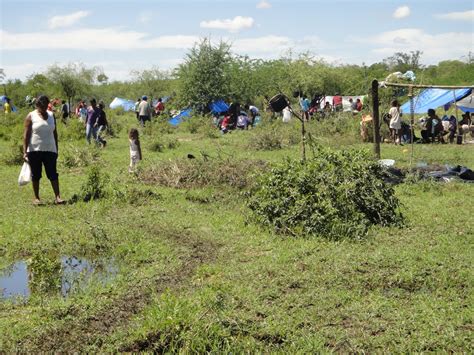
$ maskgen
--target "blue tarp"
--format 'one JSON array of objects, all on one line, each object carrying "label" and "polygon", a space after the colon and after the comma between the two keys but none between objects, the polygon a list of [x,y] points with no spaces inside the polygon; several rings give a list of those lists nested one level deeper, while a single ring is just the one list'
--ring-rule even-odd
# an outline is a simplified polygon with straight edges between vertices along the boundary
[{"label": "blue tarp", "polygon": [[136,103],[131,100],[124,99],[116,97],[115,97],[113,101],[111,102],[109,106],[111,109],[115,109],[120,107],[124,109],[124,111],[133,111]]},{"label": "blue tarp", "polygon": [[211,111],[211,113],[217,113],[217,114],[228,111],[229,107],[223,100],[220,100],[213,102],[210,104],[209,103],[209,108]]},{"label": "blue tarp", "polygon": [[[418,114],[426,114],[429,108],[435,109],[441,106],[452,103],[461,99],[467,95],[471,92],[471,88],[458,89],[454,90],[442,89],[429,88],[424,90],[417,96],[413,98],[415,106],[413,111]],[[410,112],[410,100],[401,106],[401,111],[406,114]]]},{"label": "blue tarp", "polygon": [[175,116],[167,122],[174,126],[176,126],[180,124],[183,120],[184,118],[192,116],[191,115],[192,109],[184,109],[186,110],[182,110],[179,114]]},{"label": "blue tarp", "polygon": [[457,104],[458,108],[462,110],[464,112],[470,112],[470,113],[474,112],[474,95],[470,95],[457,102]]}]

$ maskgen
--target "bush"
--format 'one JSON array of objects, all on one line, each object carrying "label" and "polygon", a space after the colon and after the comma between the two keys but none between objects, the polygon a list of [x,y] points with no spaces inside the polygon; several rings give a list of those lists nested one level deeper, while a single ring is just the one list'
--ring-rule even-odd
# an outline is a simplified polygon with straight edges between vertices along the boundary
[{"label": "bush", "polygon": [[172,139],[163,139],[159,141],[155,141],[150,144],[149,146],[149,150],[156,152],[161,152],[165,149],[175,149],[180,146],[178,145],[180,144],[178,140],[174,138]]},{"label": "bush", "polygon": [[99,166],[93,165],[89,170],[86,182],[82,185],[80,194],[76,194],[71,198],[71,202],[82,201],[86,202],[106,197],[108,193],[107,189],[109,181],[109,175],[102,172]]},{"label": "bush", "polygon": [[[107,117],[107,119],[108,125],[106,130],[106,134],[114,138],[118,137],[123,128],[123,124],[121,122],[119,118],[117,118],[117,115],[111,115]],[[123,116],[121,119],[123,120]]]},{"label": "bush", "polygon": [[254,188],[248,194],[247,206],[252,210],[254,220],[261,225],[273,227],[276,231],[284,234],[322,236],[332,239],[347,238],[358,239],[364,237],[371,225],[401,225],[403,217],[399,211],[399,202],[390,186],[383,181],[384,169],[366,153],[361,151],[333,151],[316,146],[316,156],[304,162],[289,160],[273,169],[259,178]]},{"label": "bush", "polygon": [[85,140],[85,127],[83,123],[77,118],[73,117],[68,120],[67,126],[62,124],[58,124],[58,134],[60,142],[64,140],[73,141]]}]

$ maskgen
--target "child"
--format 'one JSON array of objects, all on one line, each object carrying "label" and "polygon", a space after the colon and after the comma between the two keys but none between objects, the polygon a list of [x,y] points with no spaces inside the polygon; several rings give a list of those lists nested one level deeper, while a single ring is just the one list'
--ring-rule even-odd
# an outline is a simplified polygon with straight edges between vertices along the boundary
[{"label": "child", "polygon": [[137,129],[133,128],[132,128],[129,133],[130,153],[130,160],[129,173],[133,172],[139,160],[142,160],[142,155],[139,138],[139,133]]},{"label": "child", "polygon": [[106,131],[105,130],[107,129],[108,125],[106,114],[104,110],[105,106],[103,102],[101,100],[99,103],[99,108],[100,114],[96,122],[95,127],[97,127],[97,140],[96,138],[97,143],[101,144],[103,148],[105,148],[107,143],[107,141],[101,137],[101,133]]}]

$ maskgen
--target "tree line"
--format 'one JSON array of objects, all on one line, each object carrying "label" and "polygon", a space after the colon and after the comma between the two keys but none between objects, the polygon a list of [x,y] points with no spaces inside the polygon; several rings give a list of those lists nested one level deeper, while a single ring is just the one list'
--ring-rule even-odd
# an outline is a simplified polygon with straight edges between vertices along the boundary
[{"label": "tree line", "polygon": [[[296,90],[310,96],[317,94],[333,95],[337,93],[344,95],[359,95],[368,93],[372,79],[382,80],[392,72],[412,70],[416,75],[415,83],[447,85],[471,85],[474,81],[474,54],[470,52],[466,57],[456,60],[448,60],[426,66],[422,64],[422,52],[418,51],[396,53],[380,62],[369,65],[331,64],[308,53],[295,55],[290,51],[278,59],[267,60],[251,58],[233,53],[231,45],[225,42],[214,44],[204,38],[187,53],[182,64],[172,70],[166,71],[155,66],[150,69],[132,71],[130,81],[110,81],[103,69],[98,67],[88,68],[82,64],[72,63],[64,66],[52,65],[45,72],[32,74],[25,80],[8,80],[3,83],[5,94],[11,98],[16,106],[25,106],[25,96],[33,97],[45,93],[52,97],[62,98],[72,104],[81,99],[96,97],[107,103],[117,96],[134,100],[144,94],[154,98],[162,96],[172,96],[177,107],[186,107],[205,108],[212,100],[221,99],[246,103],[261,103],[264,99],[281,92],[289,95]],[[6,74],[2,69],[2,78]]]}]

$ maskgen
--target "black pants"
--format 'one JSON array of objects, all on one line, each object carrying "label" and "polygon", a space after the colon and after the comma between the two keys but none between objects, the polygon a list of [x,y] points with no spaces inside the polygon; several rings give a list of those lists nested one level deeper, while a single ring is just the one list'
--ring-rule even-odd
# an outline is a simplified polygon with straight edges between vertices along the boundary
[{"label": "black pants", "polygon": [[42,176],[42,167],[44,164],[46,175],[50,181],[54,181],[58,180],[57,165],[57,153],[50,152],[36,151],[28,152],[28,158],[32,174],[32,181],[39,181]]},{"label": "black pants", "polygon": [[139,120],[141,125],[144,126],[146,121],[151,121],[149,116],[139,116]]}]

